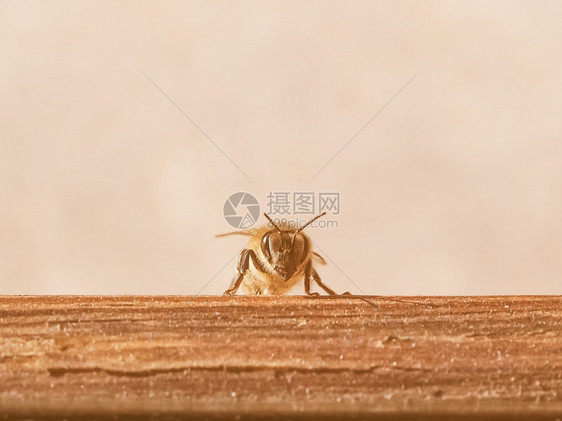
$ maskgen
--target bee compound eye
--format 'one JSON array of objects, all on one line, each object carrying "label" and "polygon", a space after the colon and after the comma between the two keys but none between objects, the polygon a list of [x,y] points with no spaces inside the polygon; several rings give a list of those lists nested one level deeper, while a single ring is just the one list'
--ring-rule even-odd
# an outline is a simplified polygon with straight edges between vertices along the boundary
[{"label": "bee compound eye", "polygon": [[302,263],[306,258],[308,255],[310,247],[308,240],[307,241],[304,237],[302,242],[303,243],[299,242],[300,250],[301,254],[300,255],[300,259]]},{"label": "bee compound eye", "polygon": [[268,231],[263,237],[261,243],[261,249],[263,253],[268,259],[269,260],[271,260],[270,244],[269,237],[270,239],[270,234]]}]

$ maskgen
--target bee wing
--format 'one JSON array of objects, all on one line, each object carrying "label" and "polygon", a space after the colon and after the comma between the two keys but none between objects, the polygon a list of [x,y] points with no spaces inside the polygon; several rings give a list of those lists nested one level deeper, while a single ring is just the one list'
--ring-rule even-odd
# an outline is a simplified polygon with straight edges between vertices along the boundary
[{"label": "bee wing", "polygon": [[319,254],[315,252],[312,252],[313,256],[312,258],[315,262],[320,264],[325,265],[327,264],[326,260]]},{"label": "bee wing", "polygon": [[219,234],[215,235],[215,237],[223,237],[233,235],[251,236],[255,235],[256,231],[255,229],[248,229],[244,230],[241,230],[230,232]]}]

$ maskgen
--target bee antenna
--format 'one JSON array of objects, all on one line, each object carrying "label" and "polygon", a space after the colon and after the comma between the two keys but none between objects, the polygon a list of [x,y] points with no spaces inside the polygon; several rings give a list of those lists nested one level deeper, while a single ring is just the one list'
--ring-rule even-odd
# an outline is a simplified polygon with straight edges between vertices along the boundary
[{"label": "bee antenna", "polygon": [[281,232],[280,228],[278,227],[268,214],[264,212],[264,215],[277,230],[279,232]]},{"label": "bee antenna", "polygon": [[313,222],[323,216],[326,215],[326,212],[323,212],[323,213],[315,217],[309,221],[304,225],[298,229],[295,233],[295,234],[301,231]]}]

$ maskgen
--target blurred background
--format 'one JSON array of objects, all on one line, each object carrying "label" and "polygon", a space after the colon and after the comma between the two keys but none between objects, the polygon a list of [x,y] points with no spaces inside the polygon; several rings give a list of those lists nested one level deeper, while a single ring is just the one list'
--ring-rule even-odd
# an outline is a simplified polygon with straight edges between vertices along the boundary
[{"label": "blurred background", "polygon": [[229,285],[236,268],[235,254],[244,246],[245,237],[214,238],[215,234],[233,230],[222,214],[226,197],[241,190],[256,196],[265,211],[269,192],[339,192],[341,203],[337,229],[306,229],[331,262],[318,270],[327,284],[339,291],[374,294],[560,294],[562,273],[562,2],[552,1],[309,1],[166,2],[101,1],[3,1],[0,12],[0,294],[221,294]]}]

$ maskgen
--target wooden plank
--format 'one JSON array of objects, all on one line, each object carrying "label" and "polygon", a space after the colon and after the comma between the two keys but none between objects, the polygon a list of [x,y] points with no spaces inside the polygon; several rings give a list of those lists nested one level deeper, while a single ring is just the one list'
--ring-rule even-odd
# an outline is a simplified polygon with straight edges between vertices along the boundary
[{"label": "wooden plank", "polygon": [[93,419],[185,418],[214,419],[261,419],[283,417],[294,419],[411,419],[503,419],[507,416],[545,420],[562,417],[562,298],[558,296],[430,297],[371,297],[374,306],[358,299],[345,297],[100,296],[1,296],[0,301],[0,411],[6,419],[46,419],[82,417]]}]

